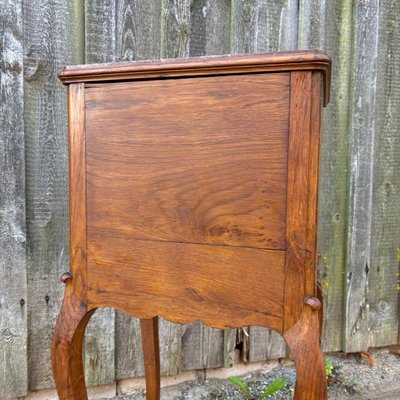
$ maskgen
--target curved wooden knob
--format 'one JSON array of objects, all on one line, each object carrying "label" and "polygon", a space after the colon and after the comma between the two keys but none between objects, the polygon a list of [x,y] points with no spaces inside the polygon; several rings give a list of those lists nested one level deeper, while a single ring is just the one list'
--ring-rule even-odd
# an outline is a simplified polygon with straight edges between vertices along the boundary
[{"label": "curved wooden knob", "polygon": [[61,275],[60,280],[61,282],[66,283],[68,280],[72,279],[72,274],[70,272],[66,272]]},{"label": "curved wooden knob", "polygon": [[309,306],[314,310],[316,311],[321,309],[321,304],[320,300],[315,297],[307,297],[304,299],[304,303]]}]

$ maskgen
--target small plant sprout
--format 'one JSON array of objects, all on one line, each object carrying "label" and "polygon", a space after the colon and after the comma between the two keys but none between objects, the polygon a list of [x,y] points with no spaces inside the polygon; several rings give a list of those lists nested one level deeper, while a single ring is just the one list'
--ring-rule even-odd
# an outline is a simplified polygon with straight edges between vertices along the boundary
[{"label": "small plant sprout", "polygon": [[333,375],[334,369],[334,365],[332,359],[328,358],[326,358],[325,361],[325,372],[327,377],[331,377]]},{"label": "small plant sprout", "polygon": [[245,382],[241,379],[240,378],[235,376],[232,376],[227,379],[230,381],[230,382],[243,392],[246,397],[246,399],[251,400],[251,396],[250,393],[249,388]]},{"label": "small plant sprout", "polygon": [[[281,390],[283,390],[286,385],[286,380],[282,378],[278,378],[271,383],[257,400],[262,400]],[[250,390],[247,384],[241,379],[235,376],[232,376],[227,379],[240,390],[241,390],[246,397],[247,400],[256,400],[250,395]]]},{"label": "small plant sprout", "polygon": [[279,378],[275,380],[268,386],[259,399],[260,400],[264,399],[269,396],[279,391],[283,390],[286,385],[286,380],[282,378]]}]

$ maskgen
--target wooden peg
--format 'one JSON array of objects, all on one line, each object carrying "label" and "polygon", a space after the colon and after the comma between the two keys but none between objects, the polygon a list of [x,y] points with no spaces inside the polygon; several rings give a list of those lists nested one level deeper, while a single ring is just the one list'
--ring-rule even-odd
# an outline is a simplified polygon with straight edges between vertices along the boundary
[{"label": "wooden peg", "polygon": [[309,306],[314,310],[317,311],[321,309],[321,304],[320,300],[315,297],[307,297],[304,299],[304,303]]},{"label": "wooden peg", "polygon": [[60,280],[61,282],[66,283],[71,279],[72,279],[72,274],[70,272],[66,272],[61,275]]}]

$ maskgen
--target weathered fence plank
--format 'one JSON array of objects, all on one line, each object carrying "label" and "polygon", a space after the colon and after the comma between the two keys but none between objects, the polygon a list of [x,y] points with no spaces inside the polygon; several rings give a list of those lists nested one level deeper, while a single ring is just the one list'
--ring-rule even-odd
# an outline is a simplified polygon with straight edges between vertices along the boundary
[{"label": "weathered fence plank", "polygon": [[207,0],[193,0],[190,6],[190,35],[189,50],[190,56],[198,56],[222,54],[229,54],[230,50],[230,0],[217,0],[213,1]]},{"label": "weathered fence plank", "polygon": [[[115,318],[116,311],[112,309],[107,308],[97,310],[89,322],[86,330],[85,341],[85,379],[88,386],[111,383],[116,379],[116,371],[115,328],[116,325]],[[114,1],[95,0],[85,1],[85,38],[84,42],[85,50],[85,63],[98,63],[115,61],[116,45],[115,34],[116,36],[116,13]]]},{"label": "weathered fence plank", "polygon": [[85,347],[84,361],[85,375],[85,381],[88,386],[92,386],[102,384],[113,383],[116,377],[115,366],[115,334],[114,330],[115,324],[115,310],[110,308],[97,309],[86,330],[84,345]]},{"label": "weathered fence plank", "polygon": [[379,1],[361,1],[356,4],[354,11],[355,28],[354,35],[353,74],[351,100],[349,110],[351,121],[350,153],[349,174],[349,204],[346,293],[345,350],[351,352],[368,350],[368,326],[369,308],[368,297],[369,293],[371,261],[370,256],[371,251],[372,201],[372,179],[374,166],[375,128],[374,113],[376,101],[376,63],[378,46]]},{"label": "weathered fence plank", "polygon": [[299,48],[323,48],[333,59],[330,103],[324,111],[323,130],[321,144],[321,157],[319,203],[319,227],[318,250],[320,254],[319,265],[321,273],[321,281],[324,294],[324,326],[323,341],[324,349],[328,351],[341,351],[342,347],[344,317],[343,312],[344,307],[343,298],[346,252],[347,216],[347,187],[348,145],[350,129],[349,122],[349,100],[351,84],[352,26],[352,10],[353,4],[352,0],[323,2],[316,0],[303,0],[300,5],[299,26]]},{"label": "weathered fence plank", "polygon": [[58,279],[61,273],[69,270],[68,208],[67,141],[67,106],[65,89],[58,80],[56,75],[63,65],[83,62],[83,10],[80,2],[47,1],[25,1],[23,7],[25,67],[25,114],[26,162],[27,245],[30,261],[28,271],[28,326],[29,338],[28,357],[30,389],[53,387],[53,382],[50,365],[50,344],[56,317],[59,311],[64,288]]},{"label": "weathered fence plank", "polygon": [[[86,48],[87,62],[96,62],[97,49],[89,42],[90,38],[95,38],[100,49],[106,50],[107,56],[101,55],[105,61],[121,61],[145,59],[156,59],[160,57],[161,29],[163,25],[161,19],[164,4],[162,2],[130,0],[116,2],[92,1],[86,8]],[[139,321],[118,313],[115,321],[116,363],[116,371],[118,379],[135,376],[143,375],[143,360],[139,325]],[[180,353],[181,327],[160,319],[160,345],[162,373],[166,375],[175,375],[180,369]],[[175,11],[182,14],[181,3],[177,2],[168,9],[168,16],[173,19]],[[170,48],[173,49],[173,43],[169,43]],[[165,27],[167,36],[169,27]],[[112,319],[108,322],[113,325]],[[177,27],[173,26],[174,32]]]},{"label": "weathered fence plank", "polygon": [[[230,2],[226,0],[211,1],[205,0],[193,0],[190,5],[190,15],[184,19],[188,20],[190,25],[189,48],[190,56],[197,56],[229,53],[230,39]],[[204,325],[200,322],[196,322],[183,327],[182,344],[182,369],[187,370],[220,367],[224,365],[230,366],[233,362],[236,334],[235,329],[224,332],[220,330],[210,328]],[[224,364],[226,359],[228,364]]]},{"label": "weathered fence plank", "polygon": [[182,369],[185,370],[201,369],[219,367],[224,365],[224,354],[223,350],[224,346],[224,332],[217,329],[209,328],[198,322],[197,322],[184,326],[184,332],[182,338]]},{"label": "weathered fence plank", "polygon": [[117,11],[116,6],[116,0],[87,0],[85,3],[85,63],[102,63],[115,61],[117,52],[116,49],[116,34],[117,26],[116,15]]},{"label": "weathered fence plank", "polygon": [[25,395],[28,387],[27,348],[27,324],[26,247],[25,202],[25,173],[24,130],[23,111],[24,113],[22,21],[22,1],[7,0],[2,2],[0,13],[0,154],[1,193],[0,198],[0,383],[0,397],[17,397]]},{"label": "weathered fence plank", "polygon": [[155,59],[160,58],[160,48],[161,22],[161,1],[145,0],[123,0],[117,2],[116,21],[116,59],[120,61],[136,60]]},{"label": "weathered fence plank", "polygon": [[144,376],[143,353],[142,351],[140,321],[136,318],[132,318],[122,313],[116,313],[116,335],[115,340],[116,356],[116,371],[117,379],[121,379],[139,376]]},{"label": "weathered fence plank", "polygon": [[375,137],[372,203],[371,246],[368,299],[369,303],[369,315],[368,324],[369,340],[368,345],[373,347],[386,346],[398,343],[399,326],[400,254],[400,47],[400,26],[398,20],[400,13],[400,2],[392,0],[379,1],[379,19],[376,67],[376,96],[374,118]]},{"label": "weathered fence plank", "polygon": [[161,58],[181,58],[189,56],[190,19],[190,0],[162,0],[162,14],[161,19],[162,23],[161,28]]},{"label": "weathered fence plank", "polygon": [[297,16],[297,0],[281,0],[277,1],[261,0],[232,0],[231,28],[232,30],[231,41],[231,53],[240,53],[285,50],[295,49],[297,44],[297,27],[298,23]]},{"label": "weathered fence plank", "polygon": [[[131,0],[121,2],[117,14],[117,25],[120,29],[117,34],[117,56],[117,60],[159,59],[162,51],[161,47],[163,42],[161,38],[164,34],[168,37],[171,29],[175,32],[176,27],[165,26],[164,15],[166,5],[162,2]],[[181,327],[160,318],[159,323],[159,328],[161,372],[164,375],[175,375],[180,371],[181,343]],[[127,353],[133,362],[130,369],[132,376],[143,375],[143,367],[139,321],[122,318],[117,318],[117,333],[123,335],[119,339],[119,344],[124,335],[127,340],[127,335],[133,334],[127,342],[131,348]],[[184,13],[187,9],[187,3],[178,1],[167,6],[169,18],[178,23],[180,19],[185,17]],[[124,376],[128,375],[128,360],[120,361],[120,367],[125,366],[124,371],[120,371]],[[178,40],[176,52],[183,51],[182,43]],[[173,40],[169,45],[169,49],[175,52]]]},{"label": "weathered fence plank", "polygon": [[[233,53],[248,52],[273,51],[295,49],[297,45],[297,10],[298,6],[297,1],[289,1],[285,0],[272,2],[267,0],[248,0],[242,1],[234,0],[232,3],[232,15],[231,50]],[[287,353],[285,344],[282,338],[277,334],[264,328],[258,327],[248,327],[249,337],[242,335],[243,339],[249,342],[244,344],[244,352],[248,350],[248,354],[243,354],[244,359],[251,361],[259,361],[268,358],[276,358],[285,357]]]}]

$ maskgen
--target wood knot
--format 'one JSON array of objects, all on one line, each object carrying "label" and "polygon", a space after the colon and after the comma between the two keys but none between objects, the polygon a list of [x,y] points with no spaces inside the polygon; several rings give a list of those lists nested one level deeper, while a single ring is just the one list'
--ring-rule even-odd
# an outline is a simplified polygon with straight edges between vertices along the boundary
[{"label": "wood knot", "polygon": [[304,299],[304,303],[309,306],[314,310],[317,311],[321,309],[321,304],[320,300],[315,297],[307,297]]},{"label": "wood knot", "polygon": [[61,275],[60,280],[61,282],[66,283],[71,279],[72,279],[72,274],[70,272],[66,272]]}]

